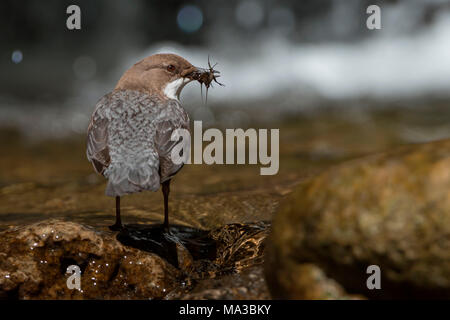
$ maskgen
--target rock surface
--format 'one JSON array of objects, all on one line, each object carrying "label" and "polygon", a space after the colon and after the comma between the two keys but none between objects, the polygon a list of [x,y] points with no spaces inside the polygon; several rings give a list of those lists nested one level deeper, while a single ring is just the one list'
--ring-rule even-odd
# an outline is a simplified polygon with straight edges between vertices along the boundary
[{"label": "rock surface", "polygon": [[[51,220],[7,231],[2,233],[0,247],[0,295],[4,298],[41,299],[119,299],[137,298],[141,299],[160,298],[176,286],[176,279],[179,273],[176,269],[161,258],[154,254],[123,246],[109,233],[96,231],[90,228],[75,223]],[[65,272],[69,265],[78,265],[82,270],[81,285],[81,291],[74,289],[68,289],[66,282],[69,275]]]},{"label": "rock surface", "polygon": [[[305,298],[303,286],[295,284],[289,279],[296,279],[299,266],[312,262],[325,271],[327,276],[337,281],[349,292],[362,294],[370,298],[450,298],[450,139],[426,144],[405,146],[393,152],[374,155],[342,164],[302,183],[282,204],[275,218],[266,256],[266,275],[269,288],[275,298]],[[381,269],[381,290],[367,290],[366,279],[371,275],[366,272],[368,265],[378,265]]]},{"label": "rock surface", "polygon": [[264,278],[262,265],[260,265],[245,269],[239,273],[234,273],[228,274],[216,279],[209,279],[199,282],[197,286],[191,291],[186,294],[179,297],[180,299],[187,300],[219,299],[220,300],[264,300],[271,299]]},{"label": "rock surface", "polygon": [[[181,226],[175,227],[170,235],[161,234],[155,226],[127,226],[127,230],[118,234],[85,226],[80,224],[52,219],[22,227],[13,228],[0,233],[0,298],[13,299],[179,299],[187,297],[194,299],[227,298],[244,299],[252,294],[260,299],[269,297],[268,291],[262,278],[262,259],[264,248],[263,243],[268,233],[268,224],[262,222],[244,225],[238,224],[227,225],[209,232]],[[70,265],[78,265],[81,270],[81,290],[67,288],[67,280],[70,275],[65,272]],[[254,281],[256,271],[260,281]]]},{"label": "rock surface", "polygon": [[[365,297],[361,295],[349,295],[342,286],[334,280],[328,277],[317,265],[309,263],[304,263],[298,264],[287,261],[288,267],[283,266],[283,276],[277,279],[281,283],[277,286],[282,286],[284,291],[276,294],[273,298],[308,300],[346,300],[365,299]],[[289,270],[289,272],[285,272],[285,270]],[[290,294],[285,294],[286,291]]]}]

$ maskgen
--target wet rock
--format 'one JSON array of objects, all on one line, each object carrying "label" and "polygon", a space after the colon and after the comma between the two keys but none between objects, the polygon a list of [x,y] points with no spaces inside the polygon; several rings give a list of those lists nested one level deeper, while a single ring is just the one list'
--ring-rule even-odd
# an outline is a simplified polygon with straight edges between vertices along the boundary
[{"label": "wet rock", "polygon": [[[327,276],[335,280],[351,293],[360,293],[370,298],[450,298],[450,139],[426,144],[406,146],[392,152],[375,155],[345,163],[329,170],[301,184],[282,204],[275,218],[266,256],[266,277],[271,292],[275,298],[309,298],[303,289],[298,269],[306,263],[313,263],[323,270]],[[378,265],[381,269],[381,290],[368,290],[366,283],[369,276],[366,272],[368,265]]]},{"label": "wet rock", "polygon": [[131,224],[118,233],[117,238],[122,244],[134,247],[140,250],[154,253],[163,258],[176,267],[190,274],[194,259],[214,259],[216,255],[216,242],[209,235],[208,231],[202,230],[180,225],[171,225],[170,233],[167,233],[163,225],[158,224],[148,225]]},{"label": "wet rock", "polygon": [[268,234],[270,225],[266,222],[243,224],[231,224],[209,231],[178,225],[172,225],[170,235],[166,234],[160,225],[127,225],[125,230],[119,233],[117,238],[123,243],[150,252],[156,252],[174,265],[178,267],[183,276],[179,287],[167,294],[166,299],[269,299],[269,294],[262,273],[262,267],[264,252],[264,241]]},{"label": "wet rock", "polygon": [[238,271],[259,264],[263,263],[264,252],[265,248],[265,240],[269,233],[270,223],[264,221],[246,224],[230,224],[214,230],[210,232],[210,236],[217,242],[217,250],[215,263],[221,266],[221,270],[228,271]]},{"label": "wet rock", "polygon": [[[159,225],[126,225],[123,231],[116,233],[71,222],[56,220],[47,220],[22,227],[13,228],[0,233],[0,298],[28,299],[184,299],[267,298],[269,294],[262,276],[262,267],[264,248],[264,240],[268,234],[269,223],[264,222],[226,225],[211,231],[201,230],[186,226],[172,225],[170,235]],[[65,272],[70,265],[77,265],[81,270],[81,290],[69,289],[66,282],[70,275]]]},{"label": "wet rock", "polygon": [[[89,227],[74,223],[55,220],[50,220],[2,232],[0,246],[0,297],[7,298],[32,299],[126,299],[130,298],[141,299],[162,298],[177,285],[178,270],[157,255],[122,245],[111,232],[97,231]],[[69,275],[65,272],[69,265],[78,265],[81,270],[81,290],[68,289],[67,282]]]},{"label": "wet rock", "polygon": [[236,273],[228,274],[218,278],[206,279],[198,282],[193,289],[183,294],[172,295],[171,299],[196,300],[214,299],[219,300],[265,300],[270,299],[270,295],[268,289],[264,280],[263,269],[262,265],[256,265]]},{"label": "wet rock", "polygon": [[279,288],[281,285],[284,289],[281,291],[273,290],[274,297],[280,299],[313,300],[332,300],[365,299],[362,295],[349,295],[342,286],[334,280],[330,278],[316,265],[309,263],[296,263],[288,262],[279,270],[283,272],[283,276],[276,279],[281,282],[275,287]]}]

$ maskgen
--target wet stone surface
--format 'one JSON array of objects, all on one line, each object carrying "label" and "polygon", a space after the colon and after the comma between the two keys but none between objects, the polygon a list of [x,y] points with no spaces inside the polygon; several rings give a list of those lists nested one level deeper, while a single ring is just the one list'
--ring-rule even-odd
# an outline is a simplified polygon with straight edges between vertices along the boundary
[{"label": "wet stone surface", "polygon": [[168,262],[177,267],[183,269],[187,269],[192,265],[193,261],[203,259],[214,260],[216,256],[216,242],[209,236],[209,232],[189,227],[178,225],[171,225],[169,234],[165,231],[162,225],[153,225],[147,226],[135,224],[133,225],[126,225],[124,229],[117,234],[117,240],[123,244],[129,246],[145,251],[154,253],[165,258]]},{"label": "wet stone surface", "polygon": [[[137,298],[141,299],[156,298],[163,298],[168,292],[176,287],[179,271],[159,256],[121,245],[112,233],[99,231],[89,227],[74,223],[55,220],[51,220],[9,230],[1,233],[0,256],[0,297],[5,298],[34,299],[122,299]],[[67,288],[67,277],[66,270],[69,265],[77,265],[81,270],[81,290]]]},{"label": "wet stone surface", "polygon": [[[16,299],[179,299],[191,295],[194,299],[219,298],[246,298],[246,292],[253,291],[260,299],[269,297],[264,281],[256,282],[247,281],[257,273],[260,280],[262,271],[263,242],[268,232],[268,223],[242,224],[227,225],[209,232],[182,226],[173,226],[170,234],[164,233],[160,225],[150,226],[126,226],[126,229],[116,234],[75,223],[56,220],[49,220],[38,223],[5,231],[0,234],[2,241],[0,245],[0,298]],[[69,265],[78,265],[81,270],[81,290],[69,289],[66,282],[69,275],[65,272]],[[227,283],[228,287],[222,285]]]}]

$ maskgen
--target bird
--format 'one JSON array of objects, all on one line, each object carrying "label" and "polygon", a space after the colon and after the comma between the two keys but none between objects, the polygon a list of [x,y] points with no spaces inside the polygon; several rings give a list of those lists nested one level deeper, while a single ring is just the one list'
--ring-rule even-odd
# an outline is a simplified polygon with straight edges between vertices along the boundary
[{"label": "bird", "polygon": [[105,192],[106,196],[115,197],[116,211],[116,221],[109,229],[116,231],[123,230],[120,212],[120,200],[122,196],[147,190],[156,191],[161,187],[164,201],[164,230],[169,231],[169,209],[168,204],[171,178],[181,170],[183,163],[175,164],[171,158],[171,151],[179,141],[171,141],[173,130],[182,129],[189,130],[189,115],[180,103],[180,94],[185,85],[194,80],[209,86],[211,79],[215,79],[216,70],[199,68],[194,66],[183,57],[170,53],[152,55],[137,62],[123,74],[112,91],[101,98],[96,105],[88,126],[86,153],[96,172],[102,175],[108,180]]}]

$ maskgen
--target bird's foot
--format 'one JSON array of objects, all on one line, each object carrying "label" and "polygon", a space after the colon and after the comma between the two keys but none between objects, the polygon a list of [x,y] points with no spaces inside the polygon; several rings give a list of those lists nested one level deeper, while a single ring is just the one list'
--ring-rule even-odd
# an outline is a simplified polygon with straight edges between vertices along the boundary
[{"label": "bird's foot", "polygon": [[171,234],[170,227],[168,226],[163,226],[163,229],[164,233],[169,234]]},{"label": "bird's foot", "polygon": [[124,229],[123,225],[119,223],[115,223],[114,225],[109,226],[109,229],[113,231],[120,231]]}]

